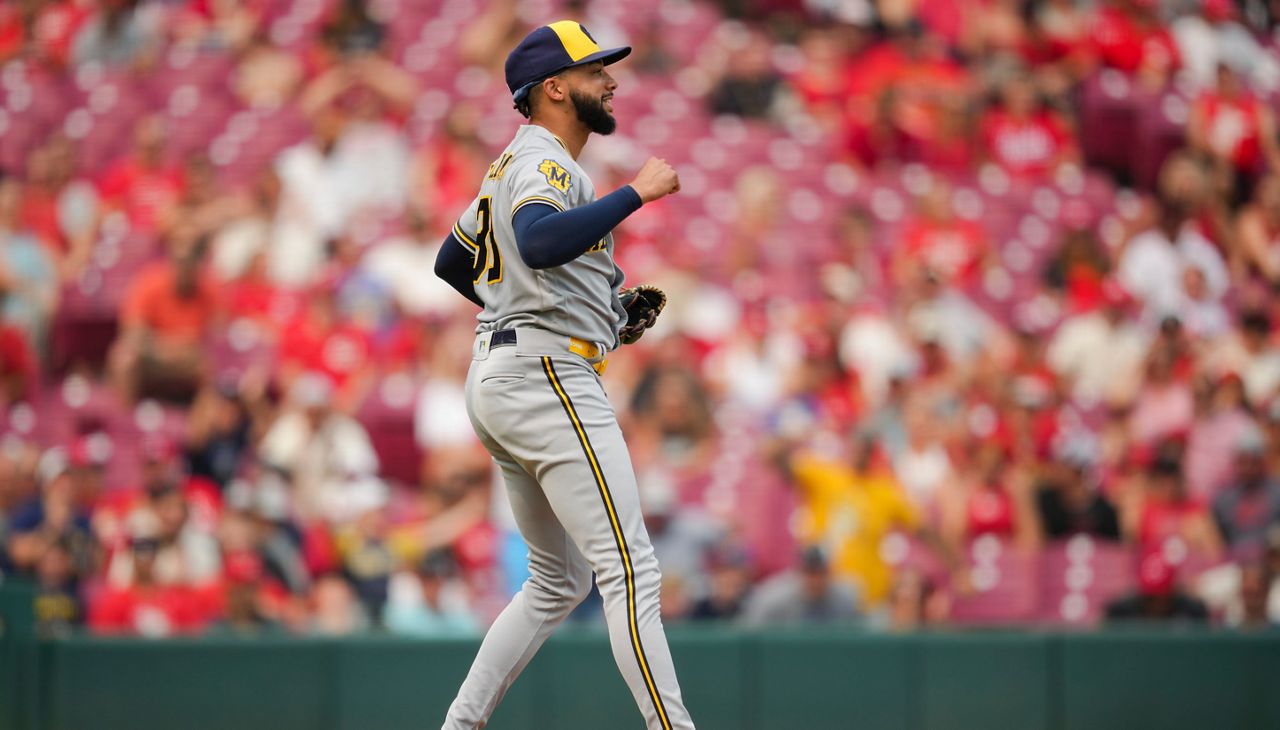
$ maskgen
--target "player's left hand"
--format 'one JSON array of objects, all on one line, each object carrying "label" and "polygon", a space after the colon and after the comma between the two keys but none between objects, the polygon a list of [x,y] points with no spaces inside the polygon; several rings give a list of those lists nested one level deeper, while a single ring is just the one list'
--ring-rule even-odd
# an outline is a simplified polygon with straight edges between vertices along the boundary
[{"label": "player's left hand", "polygon": [[658,316],[666,305],[667,297],[663,291],[651,285],[642,285],[620,290],[619,299],[629,318],[618,335],[622,344],[632,344],[639,340],[646,330],[654,325]]}]

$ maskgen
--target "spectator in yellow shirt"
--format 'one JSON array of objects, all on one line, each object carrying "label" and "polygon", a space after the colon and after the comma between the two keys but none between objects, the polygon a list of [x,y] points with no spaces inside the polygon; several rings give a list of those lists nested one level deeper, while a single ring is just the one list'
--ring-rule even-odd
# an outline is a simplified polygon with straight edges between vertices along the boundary
[{"label": "spectator in yellow shirt", "polygon": [[884,459],[877,458],[878,450],[874,441],[866,437],[857,439],[854,457],[850,463],[804,451],[784,448],[781,460],[801,498],[797,531],[799,540],[805,545],[822,545],[831,556],[831,566],[835,575],[858,586],[865,605],[874,606],[883,602],[888,595],[892,578],[892,569],[881,555],[882,542],[892,533],[901,532],[916,536],[934,546],[948,565],[954,565],[953,556],[942,545],[935,532],[927,526],[894,477]]}]

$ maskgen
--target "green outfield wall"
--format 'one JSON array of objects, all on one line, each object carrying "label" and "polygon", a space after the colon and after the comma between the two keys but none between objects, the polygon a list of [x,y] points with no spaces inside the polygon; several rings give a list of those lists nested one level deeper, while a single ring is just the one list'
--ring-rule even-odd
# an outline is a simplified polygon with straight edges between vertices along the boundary
[{"label": "green outfield wall", "polygon": [[[827,631],[748,633],[726,630],[672,631],[671,641],[688,704],[701,730],[1108,730],[1274,730],[1280,727],[1280,636],[1163,632],[1088,633],[979,632],[893,636]],[[346,640],[278,639],[191,639],[156,641],[90,638],[37,639],[19,636],[22,608],[11,592],[0,604],[5,624],[0,670],[0,730],[415,730],[436,728],[477,647],[474,641],[421,641],[379,636]],[[496,713],[489,730],[643,730],[638,711],[615,669],[605,636],[593,631],[561,631],[535,659]]]}]

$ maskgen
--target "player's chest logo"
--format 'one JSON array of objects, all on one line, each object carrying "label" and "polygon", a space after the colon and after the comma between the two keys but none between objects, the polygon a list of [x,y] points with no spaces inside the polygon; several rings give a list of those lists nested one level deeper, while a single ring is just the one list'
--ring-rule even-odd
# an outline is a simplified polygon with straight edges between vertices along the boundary
[{"label": "player's chest logo", "polygon": [[558,163],[550,159],[546,159],[538,166],[538,171],[544,175],[550,185],[563,193],[567,192],[571,183],[571,176],[569,172]]},{"label": "player's chest logo", "polygon": [[593,246],[587,250],[587,253],[593,253],[607,250],[608,243],[608,239],[601,239]]}]

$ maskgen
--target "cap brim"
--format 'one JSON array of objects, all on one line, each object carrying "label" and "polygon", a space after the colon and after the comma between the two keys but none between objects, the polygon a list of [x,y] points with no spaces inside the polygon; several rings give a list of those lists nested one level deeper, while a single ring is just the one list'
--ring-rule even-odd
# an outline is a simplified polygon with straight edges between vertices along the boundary
[{"label": "cap brim", "polygon": [[605,49],[589,55],[569,65],[569,67],[584,65],[598,61],[602,61],[605,66],[610,65],[619,61],[627,57],[633,51],[630,46],[609,49]]}]

